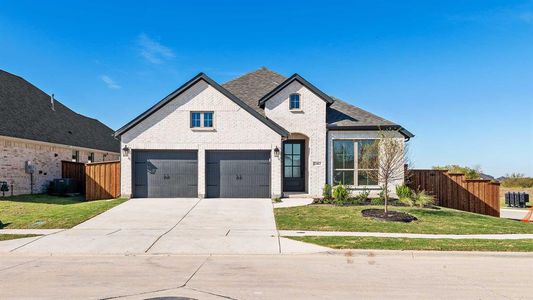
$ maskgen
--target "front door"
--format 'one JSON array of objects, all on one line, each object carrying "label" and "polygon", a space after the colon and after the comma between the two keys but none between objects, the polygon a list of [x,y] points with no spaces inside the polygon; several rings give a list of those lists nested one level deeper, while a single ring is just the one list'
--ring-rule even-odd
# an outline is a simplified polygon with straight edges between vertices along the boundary
[{"label": "front door", "polygon": [[288,192],[305,192],[305,140],[288,140],[283,143],[283,191]]}]

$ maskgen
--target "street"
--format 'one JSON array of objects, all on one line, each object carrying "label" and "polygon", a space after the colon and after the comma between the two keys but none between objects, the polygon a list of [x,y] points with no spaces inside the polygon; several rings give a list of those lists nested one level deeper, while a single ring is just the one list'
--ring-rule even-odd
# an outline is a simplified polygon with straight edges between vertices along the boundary
[{"label": "street", "polygon": [[533,298],[530,276],[533,269],[533,254],[516,254],[395,251],[359,251],[295,255],[189,255],[91,256],[30,256],[14,254],[0,256],[0,268],[2,276],[0,283],[0,299],[36,298],[59,299],[146,299],[162,297],[169,299],[351,299],[359,298],[372,299],[394,298],[437,299],[492,299],[496,298],[527,299]]}]

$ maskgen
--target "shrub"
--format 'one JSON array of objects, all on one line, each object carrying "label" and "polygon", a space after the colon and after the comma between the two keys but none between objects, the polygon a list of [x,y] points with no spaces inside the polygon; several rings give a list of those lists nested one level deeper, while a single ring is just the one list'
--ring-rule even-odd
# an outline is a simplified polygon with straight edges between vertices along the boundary
[{"label": "shrub", "polygon": [[330,184],[325,184],[323,188],[322,196],[325,198],[331,198],[332,196],[332,188]]},{"label": "shrub", "polygon": [[398,185],[400,186],[396,186],[396,193],[399,199],[403,198],[404,197],[409,197],[412,195],[412,191],[411,190],[408,186],[404,185]]},{"label": "shrub", "polygon": [[366,190],[361,191],[355,198],[359,199],[363,201],[366,201],[368,198],[370,194],[370,191],[365,189]]},{"label": "shrub", "polygon": [[384,205],[384,198],[380,198],[382,197],[379,198],[375,198],[371,199],[370,204],[373,205]]},{"label": "shrub", "polygon": [[276,198],[272,198],[272,202],[274,203],[278,203],[282,202],[282,201],[280,197],[274,197]]},{"label": "shrub", "polygon": [[341,205],[347,203],[348,198],[349,194],[348,191],[344,185],[336,185],[338,186],[334,186],[332,190],[332,195],[335,200],[336,203]]},{"label": "shrub", "polygon": [[401,185],[396,187],[396,192],[398,199],[399,202],[405,205],[410,206],[414,206],[414,202],[412,196],[413,196],[413,192],[408,186],[404,185]]},{"label": "shrub", "polygon": [[529,188],[533,187],[533,178],[531,177],[526,177],[522,174],[517,173],[513,173],[513,174],[507,176],[503,179],[501,183],[503,187],[512,187]]},{"label": "shrub", "polygon": [[417,192],[413,193],[412,199],[415,205],[421,208],[425,207],[426,206],[432,205],[435,203],[435,199],[432,195],[428,195],[425,191],[419,191],[421,192]]},{"label": "shrub", "polygon": [[326,198],[320,197],[322,198],[314,198],[313,200],[313,204],[334,204],[333,202],[333,198],[329,197],[330,198]]}]

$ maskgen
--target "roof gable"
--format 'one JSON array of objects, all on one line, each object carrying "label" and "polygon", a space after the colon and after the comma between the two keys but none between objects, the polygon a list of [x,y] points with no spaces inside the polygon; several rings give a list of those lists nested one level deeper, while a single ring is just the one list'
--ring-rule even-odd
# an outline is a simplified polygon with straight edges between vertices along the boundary
[{"label": "roof gable", "polygon": [[54,109],[51,105],[51,96],[24,79],[16,75],[0,70],[0,102],[2,106],[0,110],[0,119],[2,123],[0,127],[0,135],[5,136],[50,143],[114,152],[120,152],[120,142],[113,137],[113,130],[97,120],[77,113],[73,111],[56,99],[54,101]]},{"label": "roof gable", "polygon": [[315,94],[329,105],[331,105],[334,101],[333,99],[324,93],[302,77],[296,73],[284,81],[271,91],[262,97],[259,101],[259,105],[262,109],[265,103],[271,98],[290,84],[294,81],[297,81]]},{"label": "roof gable", "polygon": [[167,96],[143,113],[131,121],[115,132],[115,136],[120,136],[139,123],[164,106],[201,80],[206,82],[228,98],[276,132],[282,136],[288,136],[289,133],[283,128],[255,110],[225,88],[220,85],[205,74],[204,73],[200,73]]}]

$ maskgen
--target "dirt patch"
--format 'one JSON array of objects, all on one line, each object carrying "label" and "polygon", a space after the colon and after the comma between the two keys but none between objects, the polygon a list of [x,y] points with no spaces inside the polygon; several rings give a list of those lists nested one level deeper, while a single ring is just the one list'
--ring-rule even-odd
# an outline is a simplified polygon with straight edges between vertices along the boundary
[{"label": "dirt patch", "polygon": [[385,214],[383,209],[366,209],[361,211],[361,212],[364,217],[368,217],[387,221],[402,222],[407,223],[418,220],[417,219],[417,218],[409,214],[404,212],[390,211],[389,210],[387,214]]}]

